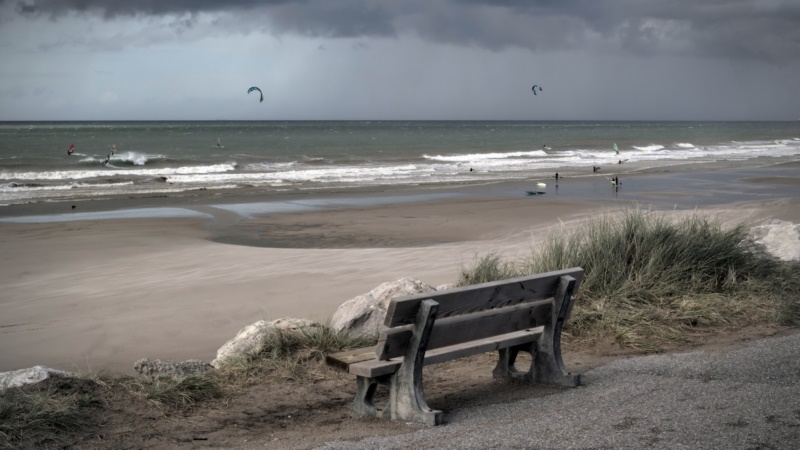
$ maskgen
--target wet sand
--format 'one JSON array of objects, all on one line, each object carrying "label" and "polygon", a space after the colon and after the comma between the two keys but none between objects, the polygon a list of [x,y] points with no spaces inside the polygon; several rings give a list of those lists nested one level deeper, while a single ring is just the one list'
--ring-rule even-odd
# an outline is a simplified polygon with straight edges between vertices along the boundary
[{"label": "wet sand", "polygon": [[[771,217],[800,223],[800,204],[794,183],[770,183],[775,177],[798,179],[796,166],[763,171],[745,170],[740,173],[682,172],[625,176],[621,189],[614,189],[603,176],[561,180],[557,189],[550,179],[544,196],[525,196],[526,183],[412,189],[391,192],[329,192],[312,195],[293,193],[266,196],[201,194],[196,197],[118,200],[101,203],[25,205],[0,211],[0,248],[3,258],[0,282],[0,372],[38,365],[77,371],[109,369],[131,373],[134,360],[144,358],[213,360],[217,349],[244,326],[258,320],[293,316],[325,321],[341,303],[384,282],[412,276],[434,286],[455,281],[460,265],[470,263],[475,255],[495,251],[507,256],[525,255],[550,232],[596,213],[614,211],[644,202],[654,209],[692,211],[695,207],[728,220],[756,221]],[[185,217],[132,213],[145,207],[163,211],[166,207],[193,212]],[[120,219],[103,219],[110,212]]]}]

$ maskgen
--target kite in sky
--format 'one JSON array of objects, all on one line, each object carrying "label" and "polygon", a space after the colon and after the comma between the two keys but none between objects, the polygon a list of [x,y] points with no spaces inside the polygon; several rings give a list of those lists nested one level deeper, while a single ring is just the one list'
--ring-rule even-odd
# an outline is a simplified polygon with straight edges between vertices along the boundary
[{"label": "kite in sky", "polygon": [[537,87],[539,91],[543,91],[542,90],[541,86],[537,85],[533,85],[532,89],[532,93],[533,91],[534,95],[538,95],[536,93]]},{"label": "kite in sky", "polygon": [[263,92],[257,87],[252,87],[247,90],[248,94],[252,92],[253,91],[258,91],[260,94],[260,102],[263,102]]}]

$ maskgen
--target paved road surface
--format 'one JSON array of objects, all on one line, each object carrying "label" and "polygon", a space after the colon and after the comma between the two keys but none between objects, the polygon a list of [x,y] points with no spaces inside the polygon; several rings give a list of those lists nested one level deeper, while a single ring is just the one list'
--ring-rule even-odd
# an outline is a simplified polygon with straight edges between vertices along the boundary
[{"label": "paved road surface", "polygon": [[442,449],[593,448],[632,449],[652,448],[665,449],[800,449],[800,333],[788,336],[758,340],[734,349],[650,356],[619,360],[584,373],[584,386],[546,397],[453,412],[447,415],[448,425],[397,436],[368,438],[357,442],[332,442],[321,448],[338,449],[363,449],[430,448]]}]

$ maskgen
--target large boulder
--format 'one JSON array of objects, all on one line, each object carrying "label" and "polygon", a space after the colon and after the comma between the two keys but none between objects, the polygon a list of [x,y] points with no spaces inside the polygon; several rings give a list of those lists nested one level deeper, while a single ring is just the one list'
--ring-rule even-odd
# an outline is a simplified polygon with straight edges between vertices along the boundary
[{"label": "large boulder", "polygon": [[273,330],[277,330],[298,331],[304,328],[317,327],[322,325],[307,319],[291,318],[284,318],[271,321],[266,321],[262,320],[249,325],[240,330],[235,337],[224,344],[217,352],[217,357],[210,363],[214,367],[218,367],[228,359],[250,355],[260,352],[263,348],[265,338],[267,334]]},{"label": "large boulder", "polygon": [[384,320],[389,302],[392,298],[434,291],[433,287],[413,278],[403,278],[396,281],[383,283],[365,294],[360,295],[343,303],[334,314],[331,321],[331,327],[337,331],[346,330],[354,334],[361,334],[374,333],[380,329]]},{"label": "large boulder", "polygon": [[784,261],[795,260],[800,260],[800,225],[785,221],[774,219],[770,219],[765,221],[762,225],[756,226],[751,229],[750,234],[755,241],[764,245],[770,254]]},{"label": "large boulder", "polygon": [[198,360],[189,360],[181,362],[177,361],[154,359],[156,360],[150,360],[146,358],[142,358],[134,363],[134,369],[137,373],[158,378],[177,378],[200,374],[213,369],[214,367],[204,361]]},{"label": "large boulder", "polygon": [[49,368],[42,366],[35,366],[31,368],[8,372],[0,372],[0,390],[41,382],[49,378],[63,378],[74,377],[73,373]]}]

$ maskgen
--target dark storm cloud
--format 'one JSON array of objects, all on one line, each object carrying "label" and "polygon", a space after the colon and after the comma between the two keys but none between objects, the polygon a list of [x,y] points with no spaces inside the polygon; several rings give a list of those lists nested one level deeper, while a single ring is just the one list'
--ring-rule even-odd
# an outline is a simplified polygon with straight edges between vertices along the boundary
[{"label": "dark storm cloud", "polygon": [[70,11],[101,14],[106,17],[137,15],[189,14],[200,12],[263,12],[265,21],[274,32],[291,32],[311,36],[337,37],[394,36],[404,33],[412,33],[433,41],[497,49],[516,47],[540,50],[587,49],[619,51],[647,56],[669,54],[788,61],[800,61],[800,1],[795,0],[508,0],[411,0],[402,2],[385,0],[311,0],[290,2],[285,0],[118,0],[23,0],[16,3],[19,14],[58,16]]}]

